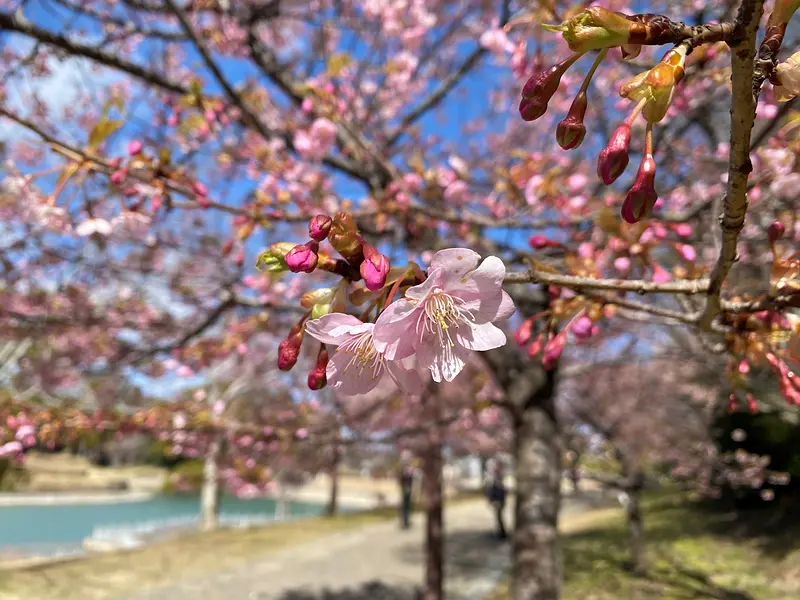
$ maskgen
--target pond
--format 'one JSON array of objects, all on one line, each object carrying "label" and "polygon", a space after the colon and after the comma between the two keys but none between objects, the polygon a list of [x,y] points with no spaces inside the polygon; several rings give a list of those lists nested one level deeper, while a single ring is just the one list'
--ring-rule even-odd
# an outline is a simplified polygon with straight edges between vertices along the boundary
[{"label": "pond", "polygon": [[[0,507],[0,555],[56,554],[79,550],[83,541],[99,529],[144,526],[195,517],[199,514],[199,495],[161,495],[143,501],[125,502],[112,502],[97,504],[74,504]],[[221,518],[241,517],[270,518],[275,515],[276,503],[273,498],[245,499],[223,496],[220,506]],[[324,507],[318,505],[291,501],[288,505],[288,518],[319,515]]]}]

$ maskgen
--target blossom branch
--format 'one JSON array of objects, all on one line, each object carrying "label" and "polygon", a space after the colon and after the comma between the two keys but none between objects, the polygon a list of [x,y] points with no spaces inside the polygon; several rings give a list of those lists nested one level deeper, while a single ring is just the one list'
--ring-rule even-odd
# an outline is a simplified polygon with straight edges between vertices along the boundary
[{"label": "blossom branch", "polygon": [[742,39],[731,46],[732,83],[730,157],[726,195],[723,204],[723,213],[720,224],[722,232],[721,247],[710,277],[706,306],[697,323],[703,329],[709,329],[712,322],[722,308],[720,296],[722,285],[737,257],[737,242],[739,234],[743,227],[748,205],[747,200],[747,190],[748,178],[753,169],[750,157],[750,139],[755,120],[757,94],[753,92],[756,39],[763,7],[763,0],[743,0],[737,18],[737,29],[742,32]]},{"label": "blossom branch", "polygon": [[641,294],[656,293],[685,294],[699,294],[707,291],[709,284],[709,280],[705,279],[665,282],[661,283],[642,280],[603,279],[557,274],[544,272],[531,267],[527,272],[515,273],[510,273],[505,276],[504,284],[536,283],[568,288],[578,291],[583,289],[592,290],[625,291]]}]

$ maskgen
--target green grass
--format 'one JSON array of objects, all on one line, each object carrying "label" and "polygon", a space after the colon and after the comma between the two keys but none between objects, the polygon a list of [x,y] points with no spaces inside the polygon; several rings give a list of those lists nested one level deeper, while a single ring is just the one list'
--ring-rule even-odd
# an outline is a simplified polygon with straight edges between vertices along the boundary
[{"label": "green grass", "polygon": [[[634,576],[627,568],[629,555],[623,517],[619,509],[605,509],[567,519],[563,539],[565,575],[563,600],[687,600],[706,599],[733,600],[798,600],[800,592],[800,528],[773,528],[754,515],[744,519],[728,514],[707,511],[678,497],[661,496],[645,502],[645,524],[648,547],[649,570],[646,576]],[[508,592],[501,586],[491,600],[505,600]]]}]

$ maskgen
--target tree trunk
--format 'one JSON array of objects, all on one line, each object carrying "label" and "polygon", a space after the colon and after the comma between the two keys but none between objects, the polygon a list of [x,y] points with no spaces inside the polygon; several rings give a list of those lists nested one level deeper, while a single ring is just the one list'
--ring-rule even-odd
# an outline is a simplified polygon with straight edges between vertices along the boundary
[{"label": "tree trunk", "polygon": [[647,569],[643,523],[640,505],[640,500],[641,488],[637,486],[632,486],[625,490],[628,496],[628,502],[626,507],[627,525],[628,530],[631,555],[631,563],[633,572],[640,575],[646,573]]},{"label": "tree trunk", "polygon": [[336,516],[338,509],[339,472],[340,458],[340,451],[338,447],[334,448],[334,453],[329,474],[329,480],[330,484],[329,497],[326,509],[326,516],[331,517]]},{"label": "tree trunk", "polygon": [[220,490],[218,468],[218,463],[221,452],[222,440],[217,436],[211,441],[205,457],[203,473],[203,483],[201,491],[201,517],[200,526],[203,531],[210,531],[216,529],[218,522]]},{"label": "tree trunk", "polygon": [[442,448],[437,439],[425,450],[423,473],[423,488],[426,518],[426,527],[425,550],[426,559],[425,568],[425,600],[443,600],[444,586],[444,543],[443,500],[442,471]]},{"label": "tree trunk", "polygon": [[[528,385],[513,386],[507,391],[513,407],[515,475],[516,485],[515,520],[513,536],[513,555],[511,600],[558,600],[561,586],[562,570],[557,524],[561,492],[561,447],[559,430],[555,412],[554,392],[556,377],[555,369],[531,379]],[[542,369],[536,365],[530,365],[528,369]]]}]

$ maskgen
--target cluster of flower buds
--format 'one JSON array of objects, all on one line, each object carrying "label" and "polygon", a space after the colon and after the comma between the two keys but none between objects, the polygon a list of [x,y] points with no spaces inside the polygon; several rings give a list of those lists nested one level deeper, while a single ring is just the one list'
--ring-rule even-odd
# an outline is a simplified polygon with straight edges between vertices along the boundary
[{"label": "cluster of flower buds", "polygon": [[[565,118],[556,126],[557,141],[564,150],[579,148],[586,135],[584,120],[588,102],[587,89],[597,69],[607,54],[609,48],[620,47],[624,59],[638,56],[643,44],[659,44],[675,40],[676,24],[659,15],[627,15],[594,6],[557,26],[545,25],[545,30],[560,32],[574,54],[563,61],[533,75],[524,86],[519,110],[523,120],[532,121],[545,115],[550,100],[558,89],[563,76],[572,65],[587,52],[600,50],[585,78]],[[632,112],[613,134],[607,146],[598,156],[597,174],[606,185],[611,185],[628,166],[632,124],[640,112],[647,122],[647,130],[644,155],[635,180],[623,204],[621,217],[632,224],[650,215],[658,197],[655,188],[655,163],[652,151],[652,126],[664,118],[671,104],[675,88],[684,76],[685,60],[690,47],[687,43],[679,43],[665,55],[655,67],[638,75],[621,86],[620,95],[637,103]]]},{"label": "cluster of flower buds", "polygon": [[[389,259],[365,240],[358,230],[350,213],[340,212],[333,216],[317,215],[309,221],[308,228],[310,240],[304,244],[294,244],[287,242],[274,244],[257,258],[256,269],[277,274],[287,271],[295,273],[312,273],[318,269],[342,276],[342,284],[331,288],[315,289],[303,295],[300,305],[308,311],[292,328],[287,336],[279,345],[278,365],[281,370],[288,371],[296,365],[303,342],[306,320],[319,318],[332,312],[344,312],[346,300],[346,285],[352,282],[363,280],[367,293],[380,292],[387,286],[396,282],[397,277],[390,277],[391,265]],[[322,389],[327,383],[325,374],[328,361],[328,354],[323,343],[314,366],[308,375],[308,385],[313,390]],[[342,258],[338,259],[320,250],[320,244],[326,240]]]}]

